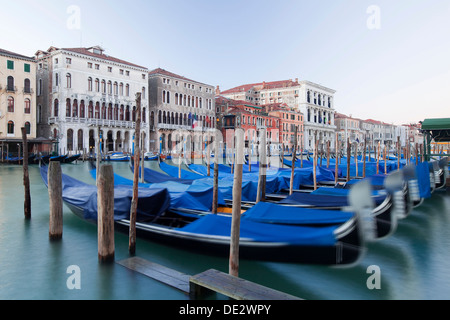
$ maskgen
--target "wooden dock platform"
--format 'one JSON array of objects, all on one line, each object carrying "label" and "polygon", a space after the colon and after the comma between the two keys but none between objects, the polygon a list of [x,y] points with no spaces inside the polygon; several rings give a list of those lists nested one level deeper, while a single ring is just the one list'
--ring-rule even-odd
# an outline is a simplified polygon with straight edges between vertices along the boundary
[{"label": "wooden dock platform", "polygon": [[189,282],[190,276],[158,264],[149,261],[138,257],[133,257],[128,259],[117,262],[119,264],[129,269],[142,274],[153,279],[168,285],[177,289],[187,294],[190,292],[189,286]]},{"label": "wooden dock platform", "polygon": [[224,295],[236,300],[271,300],[275,301],[284,300],[303,300],[299,298],[273,289],[271,289],[260,285],[213,269],[211,269],[203,273],[197,275],[190,278],[191,296],[197,297],[209,292],[210,291],[216,292]]},{"label": "wooden dock platform", "polygon": [[168,285],[181,291],[189,295],[191,299],[197,299],[209,293],[216,292],[236,300],[303,300],[301,299],[273,289],[268,288],[252,282],[212,269],[194,276],[191,276],[166,267],[138,257],[134,257],[119,261],[117,263],[131,270]]}]

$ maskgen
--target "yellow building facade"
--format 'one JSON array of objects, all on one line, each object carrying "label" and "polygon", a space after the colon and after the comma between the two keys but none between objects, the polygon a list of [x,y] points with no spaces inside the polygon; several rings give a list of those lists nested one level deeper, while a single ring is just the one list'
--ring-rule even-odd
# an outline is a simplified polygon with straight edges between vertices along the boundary
[{"label": "yellow building facade", "polygon": [[28,139],[36,139],[36,67],[34,58],[28,57],[8,51],[4,50],[0,48],[0,141],[4,144],[22,140],[22,135],[21,128],[25,127],[27,131],[27,135]]}]

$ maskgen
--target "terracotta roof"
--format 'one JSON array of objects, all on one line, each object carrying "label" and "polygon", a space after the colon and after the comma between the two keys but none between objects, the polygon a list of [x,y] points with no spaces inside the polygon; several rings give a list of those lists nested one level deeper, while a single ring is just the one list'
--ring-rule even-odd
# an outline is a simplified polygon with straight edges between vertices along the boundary
[{"label": "terracotta roof", "polygon": [[148,69],[145,67],[141,66],[122,60],[102,53],[100,54],[89,51],[90,48],[62,48],[61,50],[69,51],[72,52],[89,56],[106,60],[113,62],[114,62],[127,65],[134,67],[145,69]]},{"label": "terracotta roof", "polygon": [[34,57],[30,57],[19,54],[6,50],[0,48],[0,54],[21,59],[30,60],[35,60]]},{"label": "terracotta roof", "polygon": [[252,107],[261,108],[261,106],[258,106],[247,101],[241,100],[237,100],[228,98],[221,96],[215,96],[216,104],[217,105],[228,103],[228,104],[233,106],[240,105],[244,105]]},{"label": "terracotta roof", "polygon": [[208,85],[197,81],[193,80],[177,74],[173,73],[161,68],[158,68],[151,71],[149,71],[149,75],[163,75],[169,77],[176,78],[182,80],[196,83],[204,85]]},{"label": "terracotta roof", "polygon": [[284,88],[289,87],[299,86],[299,85],[298,81],[286,80],[281,80],[283,81],[264,82],[260,83],[248,84],[243,85],[224,91],[220,93],[223,94],[229,94],[236,93],[245,92],[251,89],[255,89],[257,91],[268,89]]}]

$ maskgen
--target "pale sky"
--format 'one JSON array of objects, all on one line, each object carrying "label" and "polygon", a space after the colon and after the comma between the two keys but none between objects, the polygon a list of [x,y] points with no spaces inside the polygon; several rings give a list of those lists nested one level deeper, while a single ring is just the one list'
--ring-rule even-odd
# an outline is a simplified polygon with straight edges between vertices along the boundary
[{"label": "pale sky", "polygon": [[0,28],[0,48],[31,56],[39,49],[45,50],[51,47],[74,47],[100,45],[106,49],[106,54],[144,66],[151,70],[159,67],[184,76],[225,90],[242,84],[291,79],[308,80],[336,90],[335,107],[338,112],[362,119],[374,119],[397,124],[422,121],[427,118],[450,117],[450,0],[319,0],[315,1],[293,0],[268,1],[264,0],[167,0],[163,1],[143,0],[118,1],[114,0],[18,0],[10,1],[0,0],[1,9]]}]

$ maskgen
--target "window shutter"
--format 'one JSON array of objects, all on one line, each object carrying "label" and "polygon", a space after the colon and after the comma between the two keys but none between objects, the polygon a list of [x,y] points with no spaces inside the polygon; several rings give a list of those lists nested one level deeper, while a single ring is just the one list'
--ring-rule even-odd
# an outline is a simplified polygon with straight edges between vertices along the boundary
[{"label": "window shutter", "polygon": [[13,70],[14,68],[14,61],[8,60],[7,61],[7,69]]},{"label": "window shutter", "polygon": [[24,72],[30,73],[30,64],[24,64]]}]

